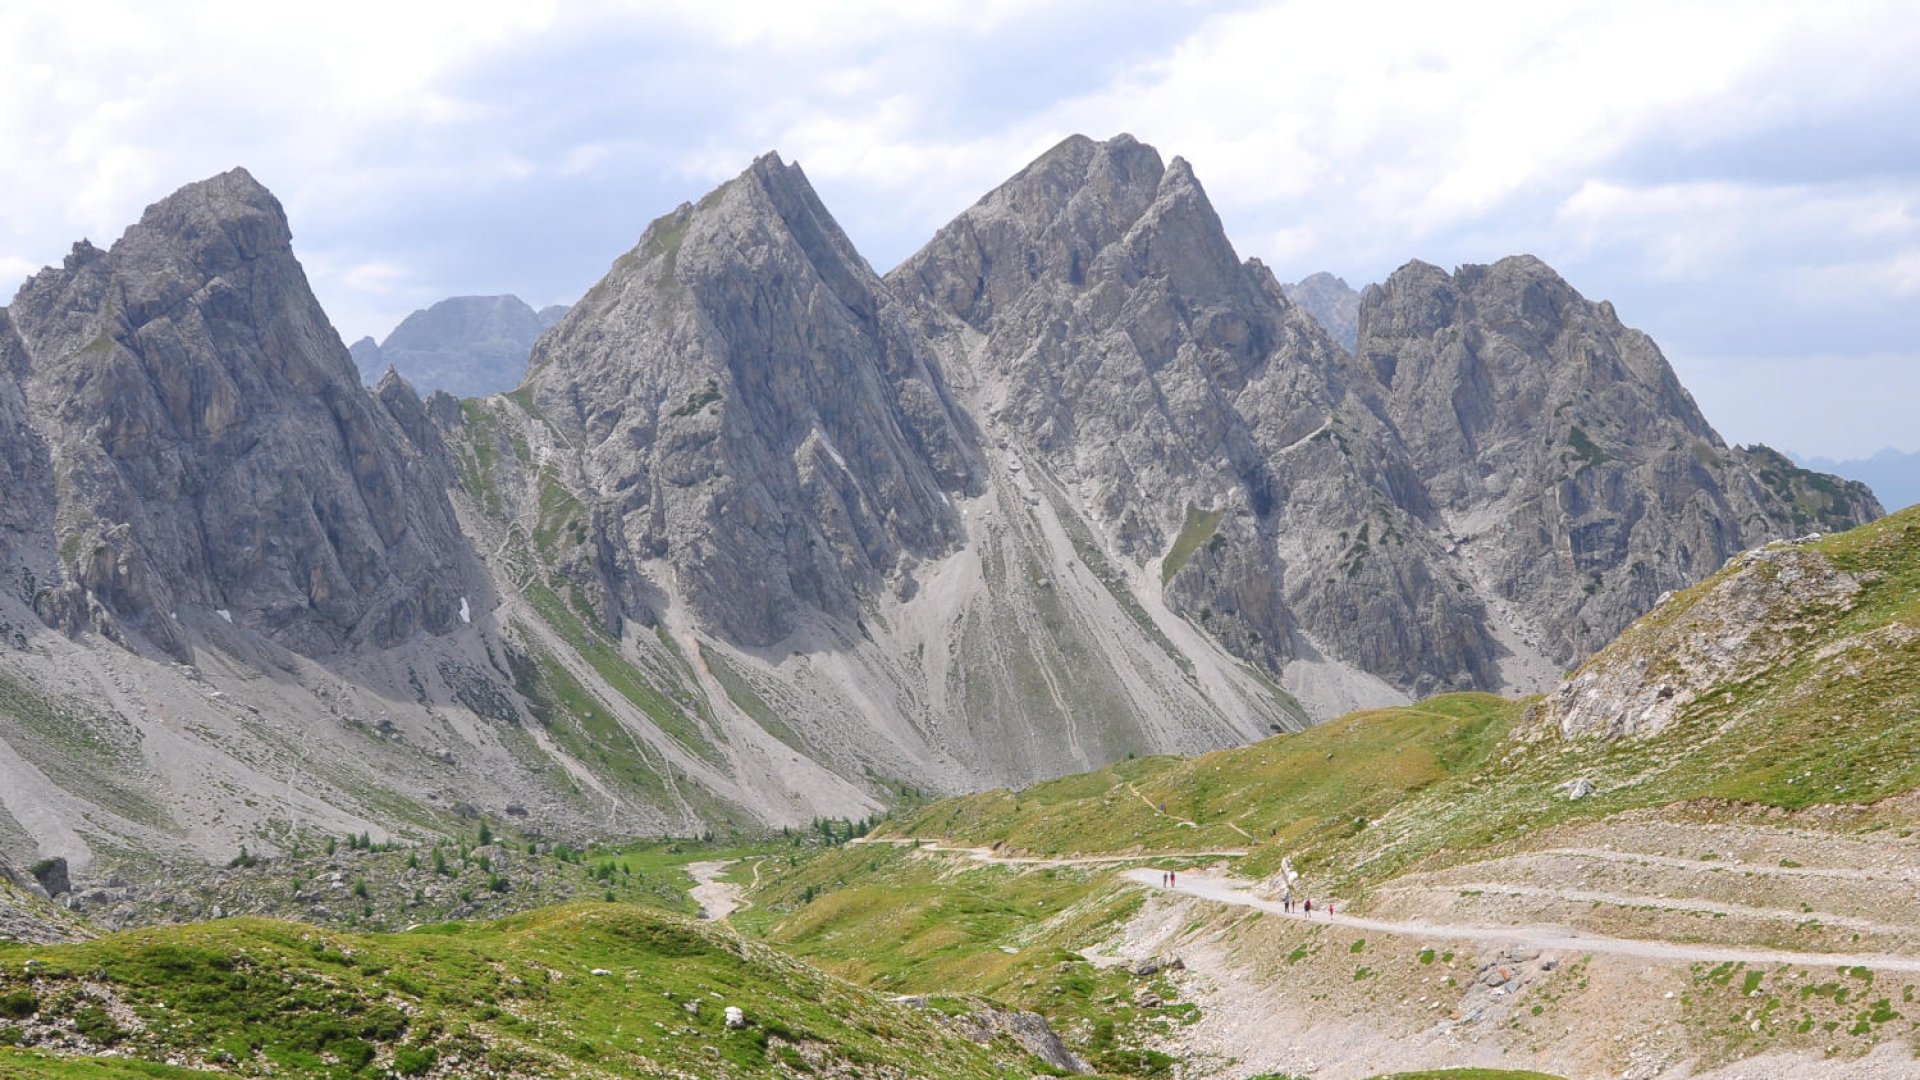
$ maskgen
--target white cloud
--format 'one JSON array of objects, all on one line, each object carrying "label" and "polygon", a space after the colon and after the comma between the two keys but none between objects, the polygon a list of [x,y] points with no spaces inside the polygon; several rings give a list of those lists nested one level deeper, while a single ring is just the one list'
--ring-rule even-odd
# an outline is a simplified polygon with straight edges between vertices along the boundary
[{"label": "white cloud", "polygon": [[[1360,285],[1415,255],[1446,264],[1535,250],[1597,296],[1641,290],[1645,325],[1674,321],[1706,287],[1791,295],[1810,321],[1824,302],[1902,330],[1863,296],[1907,304],[1915,294],[1920,161],[1852,163],[1815,147],[1777,152],[1780,131],[1845,132],[1879,120],[1896,143],[1920,100],[1920,24],[1904,0],[1814,6],[1796,2],[1345,3],[1280,0],[1174,6],[1140,0],[928,0],[543,2],[484,0],[277,5],[208,0],[159,7],[128,2],[0,6],[1,273],[57,260],[79,235],[107,243],[150,202],[182,183],[243,163],[284,199],[317,291],[349,335],[383,332],[412,306],[464,288],[564,299],[656,215],[774,148],[803,163],[853,237],[882,269],[995,184],[1067,134],[1128,132],[1192,161],[1244,254],[1264,257],[1284,279],[1327,268]],[[1721,151],[1742,140],[1773,152],[1760,164]]]}]

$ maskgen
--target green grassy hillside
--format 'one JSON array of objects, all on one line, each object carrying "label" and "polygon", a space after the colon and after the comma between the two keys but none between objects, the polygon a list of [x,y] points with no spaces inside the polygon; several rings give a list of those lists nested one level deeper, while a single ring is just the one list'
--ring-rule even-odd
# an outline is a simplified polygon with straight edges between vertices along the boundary
[{"label": "green grassy hillside", "polygon": [[[486,923],[448,923],[404,934],[353,935],[268,920],[240,919],[110,935],[87,943],[50,947],[0,946],[0,1076],[174,1076],[182,1071],[105,1060],[103,1054],[241,1074],[327,1077],[443,1075],[752,1077],[809,1073],[873,1076],[1028,1077],[1038,1064],[1014,1050],[982,1048],[950,1034],[921,1014],[706,925],[632,906],[584,903]],[[724,1009],[743,1009],[744,1027],[728,1029]]]}]

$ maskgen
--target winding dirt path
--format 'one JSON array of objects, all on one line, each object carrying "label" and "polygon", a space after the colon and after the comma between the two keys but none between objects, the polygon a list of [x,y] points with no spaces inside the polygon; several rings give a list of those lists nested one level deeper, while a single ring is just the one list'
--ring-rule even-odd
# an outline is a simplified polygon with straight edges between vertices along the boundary
[{"label": "winding dirt path", "polygon": [[[1334,916],[1325,916],[1323,905],[1310,920],[1298,907],[1288,912],[1280,902],[1256,895],[1251,882],[1191,871],[1182,872],[1175,887],[1166,887],[1161,870],[1148,866],[1123,870],[1123,878],[1141,887],[1302,921],[1325,922],[1371,932],[1435,940],[1476,941],[1540,949],[1618,955],[1677,962],[1741,962],[1751,964],[1786,964],[1805,967],[1865,967],[1876,970],[1920,972],[1920,957],[1888,954],[1848,954],[1765,949],[1626,938],[1580,932],[1557,926],[1497,926],[1374,919],[1339,914],[1337,897]],[[965,856],[986,864],[1036,867],[1107,865],[1201,858],[1236,857],[1247,853],[1243,850],[1217,850],[1067,857],[1001,856],[988,848],[953,845],[939,840],[900,838],[861,838],[851,843],[887,844]],[[1527,892],[1589,900],[1598,895],[1528,888]],[[1731,909],[1734,905],[1711,905]]]},{"label": "winding dirt path", "polygon": [[[1199,823],[1193,820],[1181,818],[1167,813],[1137,788],[1132,781],[1125,781],[1125,787],[1144,803],[1157,815],[1173,821],[1182,828],[1200,828]],[[1218,823],[1236,832],[1250,841],[1257,842],[1253,836],[1244,829],[1233,822],[1223,820]]]},{"label": "winding dirt path", "polygon": [[1750,964],[1787,964],[1806,967],[1861,966],[1876,970],[1920,972],[1920,957],[1873,954],[1816,953],[1623,938],[1577,932],[1554,926],[1485,926],[1371,919],[1337,914],[1330,917],[1318,913],[1309,920],[1301,911],[1286,912],[1281,903],[1252,894],[1250,883],[1215,876],[1183,875],[1171,890],[1163,886],[1157,870],[1135,868],[1123,874],[1129,881],[1146,888],[1192,896],[1205,901],[1257,910],[1278,917],[1333,924],[1373,932],[1438,940],[1465,940],[1523,946],[1536,949],[1620,955],[1679,962],[1742,962]]}]

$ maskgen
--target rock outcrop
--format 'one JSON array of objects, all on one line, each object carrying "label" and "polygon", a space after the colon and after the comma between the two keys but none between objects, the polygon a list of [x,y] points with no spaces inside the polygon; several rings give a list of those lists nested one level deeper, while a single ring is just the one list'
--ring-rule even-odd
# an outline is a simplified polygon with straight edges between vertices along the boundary
[{"label": "rock outcrop", "polygon": [[349,349],[364,380],[371,386],[390,367],[423,392],[445,391],[459,398],[479,397],[513,389],[524,380],[532,347],[542,333],[566,314],[566,306],[553,306],[537,312],[516,296],[456,296],[410,314],[378,345],[370,337],[359,340]]},{"label": "rock outcrop", "polygon": [[1564,682],[1544,704],[1544,711],[1566,736],[1646,736],[1664,732],[1703,697],[1749,681],[1783,665],[1828,631],[1837,619],[1853,608],[1862,586],[1860,578],[1836,565],[1831,557],[1812,545],[1788,542],[1742,552],[1713,582],[1650,613]]}]

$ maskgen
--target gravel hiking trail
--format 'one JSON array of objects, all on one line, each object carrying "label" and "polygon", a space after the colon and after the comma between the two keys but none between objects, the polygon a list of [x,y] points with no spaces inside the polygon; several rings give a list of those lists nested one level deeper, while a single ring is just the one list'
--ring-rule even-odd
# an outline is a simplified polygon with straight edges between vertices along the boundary
[{"label": "gravel hiking trail", "polygon": [[882,838],[865,837],[851,840],[849,844],[884,844],[940,853],[965,855],[978,862],[994,865],[1048,867],[1109,865],[1167,860],[1181,860],[1211,858],[1238,858],[1249,854],[1249,849],[1217,849],[1067,857],[1013,856],[998,855],[990,848],[955,845],[935,840],[904,838]]},{"label": "gravel hiking trail", "polygon": [[1623,938],[1577,932],[1554,926],[1488,926],[1409,921],[1389,921],[1338,914],[1338,900],[1332,918],[1318,912],[1310,917],[1297,910],[1288,913],[1280,902],[1255,895],[1250,883],[1213,875],[1183,874],[1174,888],[1164,887],[1156,870],[1132,869],[1123,876],[1141,887],[1195,897],[1209,902],[1249,908],[1280,917],[1326,923],[1372,932],[1432,939],[1466,940],[1550,950],[1620,955],[1679,962],[1742,962],[1750,964],[1787,964],[1810,967],[1833,966],[1859,966],[1877,970],[1920,972],[1920,957],[1879,954],[1845,954],[1789,951]]},{"label": "gravel hiking trail", "polygon": [[[1335,897],[1335,914],[1329,921],[1323,902],[1311,920],[1379,933],[1429,939],[1445,939],[1626,956],[1685,963],[1702,961],[1809,966],[1864,967],[1877,970],[1920,972],[1920,956],[1879,953],[1839,953],[1780,950],[1620,937],[1581,932],[1558,926],[1496,926],[1416,920],[1384,920],[1338,914],[1338,901]],[[1151,854],[1056,857],[998,855],[989,848],[958,845],[925,838],[861,838],[851,843],[889,844],[924,851],[961,855],[985,864],[1030,867],[1091,866],[1202,858],[1237,857],[1247,852],[1234,850],[1156,852]],[[1288,912],[1280,902],[1254,894],[1254,883],[1197,871],[1182,871],[1176,887],[1165,887],[1160,869],[1137,867],[1123,871],[1124,879],[1142,887],[1303,921],[1310,920],[1298,907]],[[1586,895],[1572,889],[1567,895],[1578,900]]]}]

